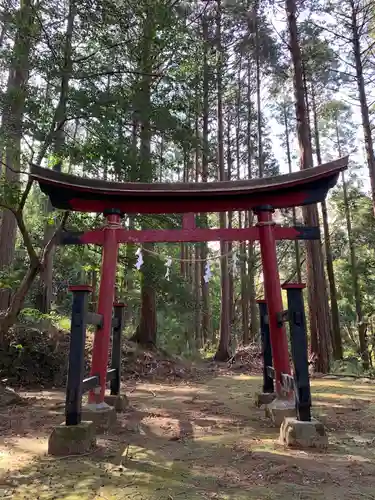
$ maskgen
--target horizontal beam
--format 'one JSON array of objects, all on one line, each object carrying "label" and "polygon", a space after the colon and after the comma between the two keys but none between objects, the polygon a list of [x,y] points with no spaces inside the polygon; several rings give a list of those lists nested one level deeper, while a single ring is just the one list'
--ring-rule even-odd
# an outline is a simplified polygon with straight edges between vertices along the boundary
[{"label": "horizontal beam", "polygon": [[295,387],[294,379],[293,376],[289,375],[290,374],[281,373],[281,382],[283,390],[288,393],[292,391],[294,391]]},{"label": "horizontal beam", "polygon": [[266,369],[268,377],[272,378],[274,381],[276,377],[276,374],[275,369],[271,366],[267,366]]},{"label": "horizontal beam", "polygon": [[82,392],[84,393],[99,386],[99,377],[98,375],[94,375],[86,378],[82,381]]},{"label": "horizontal beam", "polygon": [[88,312],[87,315],[87,322],[90,326],[91,325],[98,327],[98,328],[102,328],[103,322],[103,315],[101,314],[96,313],[92,312]]},{"label": "horizontal beam", "polygon": [[114,369],[108,369],[107,371],[106,380],[107,382],[110,381],[114,380],[117,376],[117,369],[113,368]]},{"label": "horizontal beam", "polygon": [[[291,375],[283,373],[281,373],[280,376],[280,380],[282,388],[284,392],[288,393],[295,390],[295,386],[294,377]],[[271,366],[267,366],[266,369],[267,375],[274,380],[276,380],[276,373],[275,369]]]},{"label": "horizontal beam", "polygon": [[[152,242],[157,243],[189,242],[230,241],[255,241],[259,239],[259,228],[256,226],[248,228],[228,228],[212,229],[204,228],[182,229],[163,229],[129,230],[121,228],[116,230],[117,239],[118,243],[148,243]],[[308,227],[302,226],[288,227],[276,226],[274,228],[276,240],[318,240],[320,237],[320,232],[318,227]],[[102,245],[104,240],[104,232],[101,227],[100,229],[84,232],[75,232],[61,231],[59,239],[59,245],[84,244],[91,244]]]},{"label": "horizontal beam", "polygon": [[276,209],[320,203],[325,199],[329,189],[333,188],[337,182],[340,172],[346,170],[348,163],[348,156],[319,166],[301,170],[287,174],[246,180],[184,183],[123,183],[104,181],[94,177],[80,177],[33,165],[30,170],[31,178],[39,183],[42,192],[49,196],[52,206],[63,210],[102,213],[108,209],[117,209],[126,214],[151,214],[221,212],[254,209],[266,203]]}]

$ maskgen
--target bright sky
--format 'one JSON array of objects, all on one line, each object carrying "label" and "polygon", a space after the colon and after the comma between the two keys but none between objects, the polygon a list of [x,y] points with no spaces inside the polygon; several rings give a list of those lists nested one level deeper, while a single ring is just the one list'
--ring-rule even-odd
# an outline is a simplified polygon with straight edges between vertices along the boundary
[{"label": "bright sky", "polygon": [[[365,158],[364,141],[359,101],[350,97],[348,90],[343,88],[333,98],[344,102],[352,106],[353,118],[354,123],[357,127],[357,134],[356,143],[357,151],[350,156],[355,161],[357,165],[362,165],[362,179],[365,191],[370,192],[370,183],[368,169]],[[288,166],[286,162],[285,152],[278,137],[283,134],[283,129],[265,108],[265,112],[269,119],[269,124],[270,128],[273,133],[271,134],[273,151],[275,156],[279,161],[281,173],[288,173]],[[271,23],[277,33],[281,33],[285,26],[285,12],[283,8],[278,11],[275,18],[275,11],[273,10],[269,17]],[[295,138],[291,148],[298,153],[298,144]],[[369,94],[375,93],[375,86],[372,85]],[[298,170],[298,164],[294,163],[294,170]],[[352,90],[356,91],[356,85],[354,82]],[[266,102],[265,96],[263,96],[263,102]],[[323,154],[323,161],[327,160]],[[331,155],[335,156],[333,150]],[[317,162],[315,156],[313,161]],[[366,90],[369,91],[368,87]]]}]

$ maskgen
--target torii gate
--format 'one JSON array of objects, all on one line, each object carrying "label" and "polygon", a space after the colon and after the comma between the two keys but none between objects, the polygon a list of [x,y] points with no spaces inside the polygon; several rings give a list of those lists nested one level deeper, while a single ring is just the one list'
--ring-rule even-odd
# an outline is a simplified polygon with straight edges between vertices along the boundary
[{"label": "torii gate", "polygon": [[[276,240],[293,240],[320,239],[320,227],[281,227],[272,220],[272,213],[277,209],[313,204],[324,201],[328,192],[337,182],[340,172],[347,168],[348,156],[322,165],[294,173],[259,179],[202,183],[118,183],[74,176],[35,166],[31,166],[31,178],[38,182],[42,191],[49,197],[53,208],[75,211],[103,213],[106,222],[102,228],[81,233],[63,232],[61,242],[67,244],[96,244],[102,246],[102,261],[98,308],[98,312],[103,319],[95,335],[91,368],[91,374],[99,377],[100,393],[90,392],[89,403],[101,405],[104,400],[113,308],[118,250],[119,243],[233,241],[260,241],[265,293],[267,303],[273,360],[277,384],[276,390],[279,395],[281,390],[278,382],[282,373],[290,374],[287,336],[282,318],[283,307],[276,251]],[[195,213],[252,210],[257,216],[258,223],[253,227],[237,229],[233,228],[210,229],[195,227]],[[173,213],[184,213],[182,228],[169,230],[127,230],[121,224],[121,216],[134,213],[150,214]]]}]

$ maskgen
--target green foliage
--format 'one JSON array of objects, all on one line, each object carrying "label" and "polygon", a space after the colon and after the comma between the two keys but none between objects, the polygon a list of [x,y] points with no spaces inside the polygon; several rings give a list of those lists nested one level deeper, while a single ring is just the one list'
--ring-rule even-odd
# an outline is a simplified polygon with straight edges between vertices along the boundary
[{"label": "green foliage", "polygon": [[[269,4],[244,1],[222,2],[222,40],[217,40],[217,1],[171,2],[167,0],[130,0],[123,2],[73,3],[77,10],[70,33],[66,33],[69,2],[64,9],[58,1],[34,5],[36,18],[29,28],[32,34],[25,102],[19,127],[23,171],[31,160],[51,169],[61,165],[63,171],[80,176],[115,181],[171,182],[201,180],[204,161],[209,180],[218,180],[217,95],[219,58],[221,63],[225,169],[233,180],[259,176],[259,164],[267,177],[289,169],[286,151],[286,127],[289,135],[291,167],[295,168],[297,155],[295,110],[289,48],[285,42],[286,34],[275,30]],[[201,286],[202,276],[195,282],[194,269],[183,275],[179,259],[183,253],[180,245],[154,245],[156,254],[147,255],[141,272],[134,270],[136,245],[120,247],[116,294],[129,305],[128,335],[134,333],[139,317],[142,280],[152,286],[156,295],[159,344],[174,353],[194,355],[200,346],[193,340],[196,320],[202,313]],[[326,32],[306,15],[299,27],[307,90],[315,92],[324,160],[354,152],[356,145],[352,108],[339,99],[336,90],[349,83],[341,64],[339,46],[330,42]],[[87,282],[98,285],[100,266],[100,249],[94,246],[58,247],[54,254],[52,314],[44,316],[37,309],[43,282],[39,278],[28,294],[20,319],[24,322],[50,321],[57,326],[69,328],[71,297],[67,292],[68,284]],[[353,164],[349,181],[351,215],[365,316],[372,319],[375,296],[375,228],[370,199]],[[339,186],[329,201],[329,215],[342,329],[346,352],[357,353],[356,321],[342,191]],[[43,251],[46,233],[55,225],[59,212],[48,212],[46,199],[37,186],[32,188],[24,210],[24,218],[38,255]],[[221,286],[218,259],[212,265],[213,276],[209,284],[209,303],[212,338],[206,339],[209,352],[216,343],[220,329]],[[9,21],[0,54],[4,75],[25,54],[13,53],[14,41],[20,27],[18,6],[9,5]],[[28,258],[19,234],[12,267],[0,272],[0,288],[16,288],[25,274]],[[171,229],[181,226],[181,215],[141,216],[129,213],[124,222],[127,227]],[[15,210],[19,203],[25,175],[17,182],[2,174],[0,178],[0,204]],[[293,278],[295,271],[294,242],[279,242],[278,247],[282,280]],[[242,339],[241,313],[241,282],[238,274],[233,281],[234,317],[232,327],[233,346]],[[69,229],[79,231],[100,227],[104,221],[101,215],[71,213],[68,222]],[[254,270],[258,296],[262,294],[259,248],[255,247]],[[4,93],[0,106],[1,115],[6,117],[8,98],[19,101],[17,93]],[[183,248],[193,269],[197,247],[189,244]],[[168,255],[173,259],[170,282],[165,279],[165,262]],[[249,279],[249,253],[241,257],[245,270],[245,284]],[[313,14],[322,10],[321,2],[317,1],[305,6]],[[284,211],[279,215],[286,224],[293,224],[291,211]],[[209,227],[219,226],[218,216],[208,214]],[[208,251],[209,257],[220,252],[210,244]],[[238,215],[233,213],[232,227],[239,226]],[[208,143],[204,144],[203,127],[208,129]],[[261,86],[257,89],[257,64]],[[306,256],[300,244],[301,260]],[[261,96],[258,110],[257,90]],[[14,142],[14,156],[19,152]],[[201,216],[198,225],[206,223]],[[372,52],[365,58],[372,61]]]}]

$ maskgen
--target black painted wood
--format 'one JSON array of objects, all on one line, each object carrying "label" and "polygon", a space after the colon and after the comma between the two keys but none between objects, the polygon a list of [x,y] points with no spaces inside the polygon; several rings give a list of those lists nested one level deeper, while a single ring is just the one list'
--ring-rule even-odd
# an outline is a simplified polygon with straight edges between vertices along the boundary
[{"label": "black painted wood", "polygon": [[288,288],[287,292],[289,315],[289,319],[292,355],[294,367],[294,386],[296,401],[297,418],[302,421],[311,421],[311,394],[309,374],[307,332],[305,314],[304,309],[303,290],[299,288]]},{"label": "black painted wood", "polygon": [[271,346],[269,325],[268,318],[267,304],[264,302],[258,302],[260,317],[260,326],[262,346],[263,362],[263,392],[268,393],[274,393],[274,386],[273,377],[269,373],[268,367],[272,367],[273,363]]},{"label": "black painted wood", "polygon": [[100,380],[99,376],[98,375],[94,375],[86,378],[82,381],[82,393],[84,393],[95,388],[100,386],[99,382]]},{"label": "black painted wood", "polygon": [[110,385],[110,391],[111,395],[120,395],[121,373],[121,350],[122,344],[121,339],[124,322],[124,314],[125,306],[122,304],[116,304],[114,307],[114,325],[112,329],[112,344],[111,365],[111,369],[116,371],[116,376],[111,380]]},{"label": "black painted wood", "polygon": [[96,313],[92,312],[88,312],[87,317],[87,323],[96,327],[101,328],[103,324],[103,315],[101,314]]},{"label": "black painted wood", "polygon": [[107,369],[106,379],[107,381],[111,381],[117,378],[117,369],[109,369],[108,371]]},{"label": "black painted wood", "polygon": [[71,321],[70,343],[68,373],[66,395],[66,404],[65,409],[66,425],[78,425],[81,421],[82,398],[83,390],[84,361],[87,318],[89,294],[90,290],[73,290],[73,299]]}]

